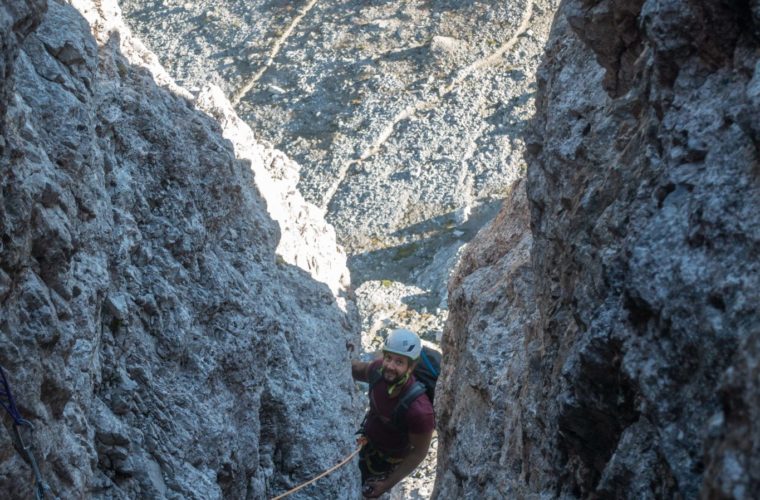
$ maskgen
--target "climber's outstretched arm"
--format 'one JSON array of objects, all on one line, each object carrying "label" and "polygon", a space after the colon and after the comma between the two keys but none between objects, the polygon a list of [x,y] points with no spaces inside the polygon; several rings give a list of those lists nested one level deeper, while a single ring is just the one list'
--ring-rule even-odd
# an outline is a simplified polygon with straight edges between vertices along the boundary
[{"label": "climber's outstretched arm", "polygon": [[368,371],[369,363],[358,361],[360,360],[352,360],[351,362],[352,376],[355,380],[363,382],[368,382]]}]

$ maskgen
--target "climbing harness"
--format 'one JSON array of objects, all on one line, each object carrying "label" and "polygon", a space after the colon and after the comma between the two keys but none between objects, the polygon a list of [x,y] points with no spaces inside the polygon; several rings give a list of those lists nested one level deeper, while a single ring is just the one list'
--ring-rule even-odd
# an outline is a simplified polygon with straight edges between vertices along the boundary
[{"label": "climbing harness", "polygon": [[362,448],[367,442],[367,440],[363,435],[357,439],[357,449],[355,450],[339,463],[312,479],[280,495],[273,498],[272,500],[279,500],[296,492],[313,483],[343,466],[349,462]]},{"label": "climbing harness", "polygon": [[0,404],[11,417],[13,421],[12,428],[9,432],[15,448],[21,456],[31,467],[34,475],[35,485],[35,496],[37,500],[43,500],[49,491],[48,487],[44,482],[40,471],[36,461],[31,451],[24,443],[19,429],[26,426],[32,436],[34,429],[31,423],[23,418],[17,408],[16,403],[1,365],[0,367],[0,375],[2,386],[0,389]]}]

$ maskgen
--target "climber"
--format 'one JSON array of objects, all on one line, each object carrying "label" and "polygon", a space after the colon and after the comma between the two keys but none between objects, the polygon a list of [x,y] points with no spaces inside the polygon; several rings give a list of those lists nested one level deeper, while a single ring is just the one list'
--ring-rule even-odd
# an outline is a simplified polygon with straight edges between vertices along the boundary
[{"label": "climber", "polygon": [[418,383],[412,373],[422,350],[421,340],[413,331],[398,329],[390,333],[384,345],[382,358],[368,363],[352,360],[352,375],[354,379],[369,383],[370,408],[360,431],[368,442],[361,450],[359,464],[365,498],[378,498],[409,474],[422,462],[427,453],[435,427],[434,410],[422,384]]}]

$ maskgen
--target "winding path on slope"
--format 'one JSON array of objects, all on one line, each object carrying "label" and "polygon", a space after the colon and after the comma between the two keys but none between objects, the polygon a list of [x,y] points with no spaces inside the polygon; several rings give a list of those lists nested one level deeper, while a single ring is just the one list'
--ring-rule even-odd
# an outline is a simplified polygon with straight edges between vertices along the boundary
[{"label": "winding path on slope", "polygon": [[289,38],[295,28],[314,6],[318,0],[309,0],[309,2],[300,9],[296,15],[284,30],[281,36],[274,43],[266,61],[256,73],[235,93],[231,96],[230,100],[233,105],[238,105],[241,99],[245,97],[269,68],[274,64],[275,58]]},{"label": "winding path on slope", "polygon": [[321,205],[326,208],[340,187],[352,165],[358,164],[374,156],[395,132],[399,123],[417,115],[421,111],[430,110],[451,93],[461,86],[463,82],[477,71],[483,68],[497,66],[505,62],[503,55],[513,47],[521,36],[529,29],[533,6],[533,1],[529,0],[522,16],[522,20],[514,35],[494,52],[457,71],[448,84],[441,86],[438,94],[430,98],[415,103],[406,107],[390,120],[370,146],[362,151],[357,158],[344,163],[339,172],[334,182],[327,190]]}]

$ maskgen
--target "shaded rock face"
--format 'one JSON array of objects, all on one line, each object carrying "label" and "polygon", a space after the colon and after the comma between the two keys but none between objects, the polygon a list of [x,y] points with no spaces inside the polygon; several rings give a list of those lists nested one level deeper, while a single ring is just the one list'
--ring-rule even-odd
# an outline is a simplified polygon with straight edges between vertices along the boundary
[{"label": "shaded rock face", "polygon": [[[701,2],[682,0],[565,1],[559,10],[539,77],[537,110],[527,142],[527,187],[533,243],[530,257],[534,300],[526,300],[528,310],[505,313],[518,300],[485,285],[468,300],[454,299],[443,345],[450,345],[442,405],[437,498],[527,495],[573,498],[756,498],[760,490],[757,458],[760,454],[758,356],[760,332],[760,168],[758,164],[758,7],[756,2]],[[467,280],[500,282],[503,288],[520,286],[524,279],[493,269],[492,259],[480,258],[480,264],[461,267],[451,285],[452,297],[467,297]],[[480,235],[478,241],[494,240],[493,250],[477,250],[477,254],[513,255],[520,245],[507,246],[494,235]],[[520,351],[495,369],[487,360],[493,353],[489,344]],[[479,401],[490,399],[506,410],[483,414]],[[491,377],[496,381],[490,390],[461,389]],[[504,340],[497,341],[486,327],[499,319]],[[472,451],[475,442],[484,443],[481,451]],[[478,306],[492,298],[491,308]],[[485,428],[488,434],[467,435]]]},{"label": "shaded rock face", "polygon": [[[219,118],[230,105],[209,87],[195,103],[158,68],[154,58],[124,27],[117,4],[107,1],[48,2],[46,15],[42,2],[1,2],[3,75],[0,106],[4,114],[0,210],[0,361],[12,384],[21,413],[36,426],[30,442],[50,489],[61,498],[262,498],[281,493],[332,465],[351,450],[359,400],[354,396],[345,344],[356,337],[354,305],[346,294],[345,258],[319,211],[294,194],[298,171],[282,154],[255,143],[251,132],[227,114],[221,125],[199,108]],[[33,496],[30,469],[14,451],[4,431],[0,438],[0,490],[15,499]],[[357,473],[348,467],[319,482],[319,494],[337,499],[358,491]],[[275,254],[281,235],[294,242],[298,227],[309,262],[297,262],[301,255]],[[305,489],[302,498],[313,497],[316,490]]]},{"label": "shaded rock face", "polygon": [[[13,66],[21,41],[41,20],[46,4],[43,0],[29,0],[25,1],[3,3],[0,9],[0,51],[3,57],[0,61],[0,127],[3,127],[8,104],[8,98],[11,87]],[[5,128],[0,128],[1,133]]]}]

